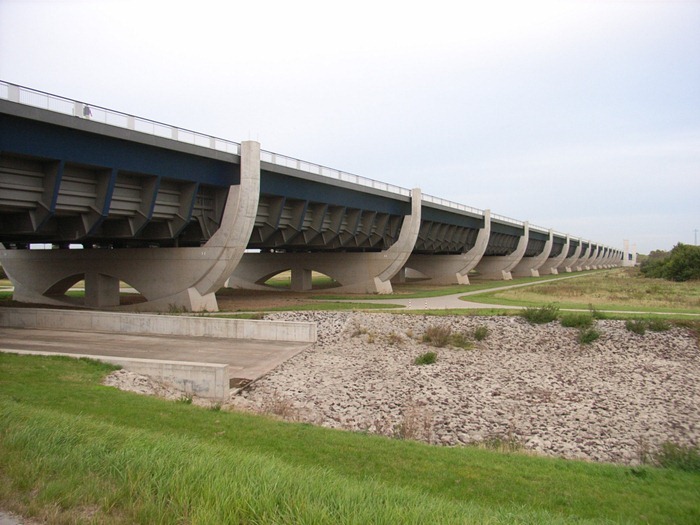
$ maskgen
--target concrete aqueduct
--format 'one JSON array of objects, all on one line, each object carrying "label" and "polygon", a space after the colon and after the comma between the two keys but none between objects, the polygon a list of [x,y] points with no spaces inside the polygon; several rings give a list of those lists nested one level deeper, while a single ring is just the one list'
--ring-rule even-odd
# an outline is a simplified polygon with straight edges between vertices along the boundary
[{"label": "concrete aqueduct", "polygon": [[[293,290],[310,290],[312,270],[334,278],[346,292],[389,293],[393,283],[415,274],[439,284],[468,283],[470,271],[493,280],[617,266],[631,259],[631,253],[428,195],[261,150],[257,142],[234,143],[0,81],[0,260],[15,287],[15,300],[56,305],[76,304],[65,292],[78,281],[85,280],[84,306],[92,308],[119,308],[119,281],[127,282],[147,299],[135,308],[164,311],[174,306],[191,310],[217,310],[215,292],[224,285],[257,289],[271,276],[291,269]],[[50,244],[54,249],[29,249],[37,243]]]}]

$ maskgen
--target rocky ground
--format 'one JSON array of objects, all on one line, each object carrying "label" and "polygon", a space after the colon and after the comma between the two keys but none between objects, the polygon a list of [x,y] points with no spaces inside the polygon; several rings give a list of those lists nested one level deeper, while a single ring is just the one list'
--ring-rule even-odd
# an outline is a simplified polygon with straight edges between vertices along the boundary
[{"label": "rocky ground", "polygon": [[[231,400],[232,408],[277,414],[285,418],[348,430],[373,432],[451,446],[475,443],[517,447],[547,455],[634,465],[665,441],[696,446],[700,443],[700,352],[697,335],[677,328],[638,335],[626,330],[623,321],[596,321],[601,338],[587,346],[577,343],[577,330],[554,323],[532,326],[519,317],[433,316],[347,312],[291,312],[266,315],[269,319],[314,321],[318,323],[318,344],[293,358]],[[488,336],[468,350],[451,347],[434,348],[421,341],[426,328],[447,324],[454,333],[472,334],[477,327],[488,327]],[[437,352],[437,362],[427,365],[414,365],[415,357],[429,351]]]}]

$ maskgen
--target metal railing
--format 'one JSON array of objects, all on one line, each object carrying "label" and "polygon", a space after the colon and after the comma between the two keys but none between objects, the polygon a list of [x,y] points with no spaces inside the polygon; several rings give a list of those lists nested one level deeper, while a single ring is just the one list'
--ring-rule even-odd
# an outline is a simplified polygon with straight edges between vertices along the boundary
[{"label": "metal railing", "polygon": [[550,230],[551,229],[532,224],[529,224],[529,229],[531,230],[535,230],[544,233],[549,233]]},{"label": "metal railing", "polygon": [[436,204],[450,208],[482,216],[484,215],[484,211],[480,209],[461,204],[451,201],[437,197],[429,195],[423,195],[423,199],[424,201]]},{"label": "metal railing", "polygon": [[516,219],[512,219],[512,218],[492,213],[491,216],[491,220],[499,220],[497,221],[513,224],[519,226],[523,226],[524,222]]},{"label": "metal railing", "polygon": [[[0,98],[14,102],[115,126],[203,147],[240,155],[240,144],[227,140],[124,113],[6,82],[0,80]],[[345,172],[261,149],[261,160],[276,165],[292,168],[300,171],[351,183],[403,196],[411,196],[411,191],[405,188]],[[422,200],[456,210],[483,216],[483,210],[430,195],[424,194]],[[492,219],[523,227],[523,221],[496,214],[491,214]],[[550,229],[532,226],[545,232]]]},{"label": "metal railing", "polygon": [[355,184],[404,196],[411,196],[411,191],[405,188],[349,173],[279,154],[261,149],[261,160],[269,163],[294,169],[301,171]]},{"label": "metal railing", "polygon": [[241,144],[155,121],[127,114],[102,107],[73,100],[6,82],[0,80],[0,98],[14,102],[68,115],[91,120],[114,126],[216,150],[239,155]]}]

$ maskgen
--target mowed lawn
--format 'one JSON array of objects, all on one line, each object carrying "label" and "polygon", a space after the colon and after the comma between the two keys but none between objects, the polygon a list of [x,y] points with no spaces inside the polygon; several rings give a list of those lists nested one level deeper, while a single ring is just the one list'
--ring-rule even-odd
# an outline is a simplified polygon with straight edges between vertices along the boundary
[{"label": "mowed lawn", "polygon": [[388,523],[700,523],[700,474],[681,470],[607,465],[495,452],[472,447],[447,448],[279,421],[261,416],[199,408],[183,402],[170,402],[119,391],[99,384],[111,367],[85,360],[0,354],[0,507],[60,523]]}]

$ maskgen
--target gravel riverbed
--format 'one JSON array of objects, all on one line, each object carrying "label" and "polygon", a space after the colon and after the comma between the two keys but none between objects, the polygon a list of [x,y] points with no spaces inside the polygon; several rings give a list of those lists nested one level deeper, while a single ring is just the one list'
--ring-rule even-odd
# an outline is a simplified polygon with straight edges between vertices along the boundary
[{"label": "gravel riverbed", "polygon": [[[557,322],[532,326],[520,317],[430,316],[333,312],[291,312],[266,315],[267,319],[317,322],[318,343],[291,359],[231,400],[234,408],[277,413],[288,418],[334,428],[408,437],[439,445],[452,446],[483,442],[519,445],[538,454],[633,465],[667,441],[696,447],[700,441],[700,352],[697,335],[678,328],[638,335],[626,330],[624,321],[599,320],[595,323],[602,336],[591,344],[579,345],[576,329],[563,327]],[[427,327],[447,325],[455,332],[470,334],[479,326],[488,327],[488,336],[468,350],[450,347],[434,348],[420,341]],[[427,365],[414,365],[415,357],[429,351],[437,352],[437,362]]]}]

